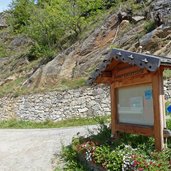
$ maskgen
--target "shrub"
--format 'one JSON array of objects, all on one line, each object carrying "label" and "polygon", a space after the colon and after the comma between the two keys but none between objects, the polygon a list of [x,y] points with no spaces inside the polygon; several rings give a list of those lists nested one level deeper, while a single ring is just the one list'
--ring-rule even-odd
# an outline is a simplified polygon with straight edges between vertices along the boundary
[{"label": "shrub", "polygon": [[[91,1],[73,0],[75,1],[61,0],[42,1],[38,1],[28,0],[14,0],[11,4],[11,14],[8,20],[11,27],[12,32],[19,33],[23,33],[33,40],[38,46],[34,45],[29,58],[35,59],[38,57],[47,55],[51,57],[50,51],[59,50],[63,50],[64,42],[73,42],[73,40],[77,40],[78,37],[87,26],[87,24],[94,22],[94,17],[98,12],[99,10],[103,10],[103,4],[108,3],[101,0]],[[111,0],[110,4],[111,6],[113,2]]]},{"label": "shrub", "polygon": [[[154,170],[163,171],[167,171],[170,169],[171,153],[171,149],[169,148],[161,152],[156,152],[154,149],[154,139],[152,138],[137,135],[125,134],[126,133],[120,134],[120,138],[115,138],[111,139],[109,135],[111,131],[107,125],[105,125],[103,121],[98,129],[98,133],[93,135],[92,131],[90,136],[87,138],[80,137],[74,138],[72,145],[70,147],[75,152],[71,153],[77,156],[75,161],[77,164],[81,164],[78,156],[81,154],[87,162],[96,164],[97,165],[105,170],[112,171],[116,171],[120,170],[127,171],[131,170],[140,171],[156,171]],[[73,159],[71,154],[69,158]],[[73,163],[73,160],[70,161]],[[168,123],[170,124],[170,120]]]},{"label": "shrub", "polygon": [[28,60],[31,61],[32,61],[38,58],[42,58],[51,59],[53,58],[55,54],[55,50],[54,49],[47,46],[40,45],[36,43],[31,47],[31,48],[28,55]]},{"label": "shrub", "polygon": [[69,171],[84,171],[83,166],[80,165],[77,161],[77,154],[75,150],[73,150],[71,146],[66,147],[68,148],[63,148],[62,152],[62,156],[63,156],[66,162],[66,164],[65,169]]},{"label": "shrub", "polygon": [[7,51],[4,45],[3,44],[2,45],[0,41],[0,59],[2,57],[6,57],[7,55]]},{"label": "shrub", "polygon": [[144,28],[145,32],[148,33],[152,31],[156,28],[156,24],[155,24],[154,20],[149,20],[149,21],[145,23]]}]

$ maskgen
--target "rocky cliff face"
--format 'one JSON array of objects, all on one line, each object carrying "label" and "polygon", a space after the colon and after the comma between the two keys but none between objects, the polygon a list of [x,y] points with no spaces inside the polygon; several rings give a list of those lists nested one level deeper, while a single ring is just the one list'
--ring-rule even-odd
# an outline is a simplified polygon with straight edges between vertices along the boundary
[{"label": "rocky cliff face", "polygon": [[97,29],[86,39],[82,42],[78,42],[76,43],[71,47],[66,50],[62,53],[58,55],[51,61],[37,70],[29,79],[30,85],[39,86],[46,86],[46,84],[53,83],[60,79],[70,79],[78,77],[87,77],[89,74],[105,56],[106,54],[106,50],[110,47],[112,40],[113,40],[116,33],[116,28],[113,28],[117,20],[115,15],[111,15],[110,17],[106,19],[105,23],[102,27]]},{"label": "rocky cliff face", "polygon": [[[49,62],[45,65],[42,65],[36,69],[29,70],[26,74],[28,78],[24,83],[25,86],[32,87],[44,87],[55,84],[62,79],[71,79],[76,78],[83,77],[87,78],[92,71],[96,68],[100,61],[104,59],[108,52],[112,47],[116,47],[138,52],[147,53],[166,56],[171,57],[171,0],[160,1],[162,0],[149,1],[149,6],[135,13],[133,13],[133,23],[127,20],[123,20],[119,25],[117,13],[111,14],[107,17],[101,27],[96,29],[83,41],[77,42],[69,48],[63,52],[57,55],[53,60]],[[157,16],[160,17],[162,23],[164,23],[152,31],[148,33],[145,32],[145,25],[147,25],[150,19],[157,20]],[[26,62],[22,57],[22,63]],[[144,16],[148,18],[145,22]],[[144,14],[148,11],[148,15]],[[0,66],[1,69],[4,66]]]}]

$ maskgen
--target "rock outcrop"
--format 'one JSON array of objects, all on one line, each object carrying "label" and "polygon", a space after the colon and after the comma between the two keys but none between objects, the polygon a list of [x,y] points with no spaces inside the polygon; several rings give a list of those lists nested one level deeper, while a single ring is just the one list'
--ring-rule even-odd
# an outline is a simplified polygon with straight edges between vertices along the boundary
[{"label": "rock outcrop", "polygon": [[0,13],[0,29],[7,28],[8,27],[6,19],[6,15],[8,15],[4,13]]},{"label": "rock outcrop", "polygon": [[171,23],[171,1],[169,0],[163,0],[165,1],[161,0],[157,0],[153,1],[153,2],[150,7],[151,14],[152,14],[154,18],[156,14],[160,14],[160,15],[162,19],[164,24],[165,23],[166,25],[170,25]]},{"label": "rock outcrop", "polygon": [[[86,39],[76,43],[72,45],[72,46],[56,56],[53,60],[50,61],[46,64],[40,65],[40,63],[31,68],[31,64],[24,70],[22,66],[28,65],[27,59],[22,53],[21,58],[17,58],[17,62],[13,60],[13,56],[8,59],[1,59],[0,67],[2,72],[4,76],[0,76],[0,80],[1,78],[3,83],[6,78],[14,74],[16,78],[24,76],[28,78],[22,85],[33,88],[38,88],[45,87],[51,85],[57,84],[60,80],[65,79],[70,79],[82,77],[89,77],[89,75],[105,57],[108,53],[108,50],[112,48],[112,47],[116,47],[132,51],[155,54],[156,55],[171,56],[170,47],[171,49],[171,25],[170,21],[171,17],[171,1],[169,0],[161,1],[163,0],[156,0],[152,1],[149,1],[150,6],[131,14],[131,21],[128,16],[119,21],[119,12],[124,13],[125,11],[118,10],[115,14],[110,14],[105,20],[101,26],[93,31]],[[13,38],[8,38],[8,32],[4,33],[0,33],[0,40],[3,40],[4,43],[8,42],[9,46],[6,48],[11,49],[16,51],[14,52],[21,52],[23,46],[29,46],[32,42],[25,37],[20,36]],[[155,20],[156,15],[160,17],[161,21],[161,25],[151,32],[147,34],[145,34],[144,26],[146,17],[143,13],[148,12],[148,14],[152,20]],[[143,1],[137,1],[137,3],[142,3],[143,6]],[[17,68],[14,71],[14,67]]]},{"label": "rock outcrop", "polygon": [[27,85],[38,87],[41,86],[46,86],[46,84],[54,83],[61,79],[70,79],[79,77],[84,76],[84,77],[88,77],[90,73],[99,63],[104,58],[107,53],[106,52],[107,50],[110,46],[116,33],[116,29],[115,24],[117,21],[116,15],[112,15],[106,19],[105,23],[102,27],[97,29],[88,36],[84,41],[80,43],[78,42],[76,43],[71,47],[66,50],[62,53],[58,55],[51,61],[37,70],[35,72],[28,80]]},{"label": "rock outcrop", "polygon": [[169,48],[171,41],[171,26],[164,26],[164,25],[157,28],[153,31],[147,34],[140,39],[140,46],[142,46],[144,50],[149,51],[149,53],[154,53],[155,55],[159,55],[171,57],[170,54],[170,48]]},{"label": "rock outcrop", "polygon": [[[45,86],[50,83],[54,83],[61,79],[61,78],[70,79],[82,76],[87,77],[93,69],[95,69],[99,62],[104,59],[107,54],[107,50],[114,46],[133,51],[138,51],[139,46],[142,46],[142,51],[144,52],[148,51],[155,54],[160,55],[164,55],[169,56],[171,52],[167,49],[170,47],[169,39],[170,35],[171,27],[164,27],[162,26],[151,32],[139,39],[139,35],[143,34],[143,23],[138,23],[134,26],[123,20],[120,25],[115,24],[118,22],[117,15],[110,15],[105,21],[101,27],[97,29],[81,43],[77,43],[68,49],[44,66],[40,68],[29,78],[28,82],[32,84],[29,84],[29,86],[34,86],[38,87],[41,86]],[[171,1],[167,0],[164,2],[160,0],[152,1],[150,8],[150,12],[153,17],[153,19],[158,12],[162,16],[162,20],[165,20],[165,25],[169,25],[169,17],[171,14]],[[131,18],[137,22],[139,22],[145,18],[142,16],[136,17],[136,15]]]}]

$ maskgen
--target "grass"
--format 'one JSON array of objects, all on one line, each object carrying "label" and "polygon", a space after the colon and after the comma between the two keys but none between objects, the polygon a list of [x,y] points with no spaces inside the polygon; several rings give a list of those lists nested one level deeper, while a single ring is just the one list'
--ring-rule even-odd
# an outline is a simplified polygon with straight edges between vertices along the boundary
[{"label": "grass", "polygon": [[102,119],[106,121],[109,119],[109,116],[103,116],[105,117],[101,117],[85,118],[76,118],[64,120],[55,122],[51,120],[47,120],[43,122],[28,121],[20,120],[13,119],[9,120],[0,121],[0,128],[9,128],[22,129],[26,129],[33,128],[31,129],[40,128],[55,128],[68,127],[79,126],[88,125],[92,125],[96,124]]},{"label": "grass", "polygon": [[168,70],[164,70],[164,78],[166,79],[171,77],[171,70],[167,69]]},{"label": "grass", "polygon": [[8,56],[7,55],[7,51],[4,45],[0,43],[0,58]]},{"label": "grass", "polygon": [[70,80],[64,79],[62,80],[59,86],[60,87],[63,89],[72,89],[81,87],[85,85],[86,83],[86,79],[84,78],[77,78],[79,79],[74,79]]},{"label": "grass", "polygon": [[19,90],[24,79],[23,78],[19,78],[13,81],[11,81],[7,83],[2,86],[0,86],[0,97],[2,97],[6,95],[10,95],[8,94],[12,95],[16,94],[14,93],[21,91]]},{"label": "grass", "polygon": [[146,33],[148,33],[152,31],[156,28],[156,25],[154,21],[152,20],[148,20],[150,21],[146,21],[144,25],[144,29]]},{"label": "grass", "polygon": [[23,86],[22,85],[26,78],[17,78],[16,80],[10,81],[2,86],[0,86],[0,98],[5,96],[16,97],[23,95],[33,94],[37,93],[41,93],[55,91],[62,91],[67,90],[74,89],[82,87],[86,85],[86,78],[81,78],[73,79],[71,80],[63,79],[56,84],[52,85],[51,84],[44,87],[41,87],[33,89],[32,87],[30,88]]}]

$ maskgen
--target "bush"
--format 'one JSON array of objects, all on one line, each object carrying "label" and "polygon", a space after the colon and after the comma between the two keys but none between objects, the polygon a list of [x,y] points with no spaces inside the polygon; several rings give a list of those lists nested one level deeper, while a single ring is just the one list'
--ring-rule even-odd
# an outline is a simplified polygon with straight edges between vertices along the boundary
[{"label": "bush", "polygon": [[[169,148],[161,152],[156,152],[154,149],[154,139],[152,138],[136,135],[122,133],[119,138],[115,138],[111,139],[110,136],[111,131],[108,126],[101,122],[99,129],[97,134],[92,134],[87,138],[81,137],[77,137],[73,139],[72,144],[69,148],[73,150],[72,155],[64,155],[65,157],[67,156],[67,161],[72,164],[72,170],[75,163],[73,164],[73,153],[74,155],[74,162],[82,166],[82,167],[87,165],[80,163],[79,156],[83,156],[86,162],[93,163],[101,167],[105,170],[112,171],[117,171],[121,170],[126,171],[132,170],[139,171],[156,171],[154,170],[163,171],[168,171],[171,166],[168,162],[171,162],[171,149]],[[168,124],[170,128],[170,120]],[[88,167],[84,170],[89,170]],[[68,148],[67,146],[65,150]]]},{"label": "bush", "polygon": [[31,61],[32,61],[38,58],[46,58],[53,59],[53,58],[55,55],[55,50],[52,48],[46,46],[40,45],[36,43],[30,48],[30,50],[28,56],[28,60]]},{"label": "bush", "polygon": [[13,32],[18,33],[22,33],[25,28],[26,27],[28,26],[30,17],[34,9],[34,4],[32,0],[13,0],[11,4],[11,15],[9,15],[8,20],[9,23],[11,27]]},{"label": "bush", "polygon": [[[30,58],[35,59],[39,57],[43,57],[46,55],[51,56],[49,51],[62,50],[63,48],[63,44],[66,40],[73,43],[73,40],[77,40],[78,37],[87,26],[87,24],[94,22],[94,17],[98,12],[100,10],[104,10],[103,5],[109,2],[102,0],[91,1],[73,0],[75,1],[61,0],[41,1],[36,2],[31,0],[14,0],[11,4],[11,14],[9,17],[9,23],[11,27],[13,32],[18,33],[23,33],[33,40],[36,43],[30,53]],[[112,5],[113,1],[108,4]]]},{"label": "bush", "polygon": [[152,31],[156,28],[156,24],[155,24],[154,20],[149,20],[149,21],[145,23],[144,28],[145,32],[148,33]]},{"label": "bush", "polygon": [[64,170],[71,171],[86,171],[83,166],[79,163],[77,162],[78,158],[78,156],[75,150],[72,150],[74,149],[70,146],[66,147],[68,148],[63,147],[62,152],[62,154],[61,154],[66,162],[66,166],[65,166]]},{"label": "bush", "polygon": [[0,59],[2,57],[6,57],[7,55],[7,51],[4,45],[0,42]]}]

